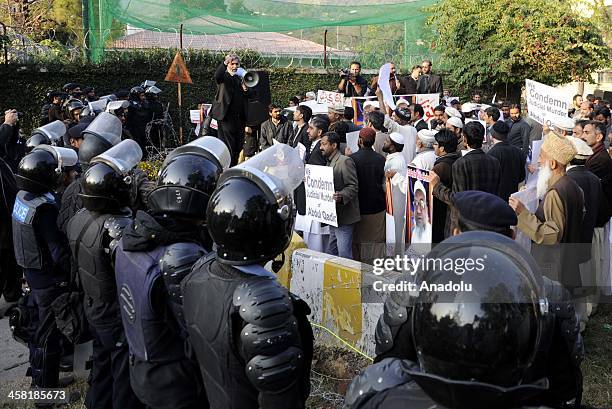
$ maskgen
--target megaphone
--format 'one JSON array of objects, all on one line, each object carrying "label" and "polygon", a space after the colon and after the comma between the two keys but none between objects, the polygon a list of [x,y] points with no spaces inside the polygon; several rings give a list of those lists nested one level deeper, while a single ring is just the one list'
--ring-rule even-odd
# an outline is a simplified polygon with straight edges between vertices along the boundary
[{"label": "megaphone", "polygon": [[238,68],[236,75],[237,75],[242,78],[246,86],[250,88],[257,86],[257,85],[259,81],[259,75],[255,72],[247,71],[242,68]]}]

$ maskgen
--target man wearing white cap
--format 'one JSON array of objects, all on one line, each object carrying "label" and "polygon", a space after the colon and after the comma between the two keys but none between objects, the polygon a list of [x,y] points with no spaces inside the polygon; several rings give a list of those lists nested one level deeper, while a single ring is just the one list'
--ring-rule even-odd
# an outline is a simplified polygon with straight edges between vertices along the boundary
[{"label": "man wearing white cap", "polygon": [[575,157],[570,162],[565,172],[584,192],[585,212],[583,221],[581,243],[587,245],[580,245],[580,251],[576,253],[580,255],[580,268],[583,290],[583,294],[587,296],[580,308],[577,308],[582,328],[586,325],[587,318],[593,308],[597,306],[599,295],[598,279],[601,280],[601,242],[600,238],[603,233],[603,227],[610,217],[610,210],[605,199],[601,183],[598,177],[586,168],[585,163],[593,153],[592,149],[582,140],[571,136],[567,138],[573,145],[577,152]]},{"label": "man wearing white cap", "polygon": [[411,163],[411,165],[424,170],[431,170],[433,167],[437,158],[434,151],[433,146],[435,139],[435,134],[439,131],[435,131],[424,129],[417,133],[417,141],[416,145],[418,153],[417,155]]},{"label": "man wearing white cap", "polygon": [[[464,124],[461,119],[454,116],[452,116],[447,119],[445,126],[449,130],[457,136],[459,143],[457,148],[457,152],[461,152],[465,148],[465,144],[463,143],[462,132]],[[448,107],[447,110],[448,112]]]},{"label": "man wearing white cap", "polygon": [[402,134],[404,137],[404,149],[402,154],[407,163],[411,162],[415,154],[417,131],[415,127],[411,125],[411,119],[412,115],[410,109],[408,109],[408,102],[403,99],[399,99],[396,108],[393,112],[391,118],[389,115],[385,115],[384,120],[384,126],[390,133],[395,132]]},{"label": "man wearing white cap", "polygon": [[412,199],[412,205],[414,221],[412,225],[410,244],[420,243],[423,244],[432,242],[432,229],[431,222],[429,219],[429,200],[427,192],[422,182],[417,179],[414,184]]},{"label": "man wearing white cap", "polygon": [[445,112],[444,110],[444,115],[447,120],[452,117],[455,117],[460,119],[461,121],[463,118],[460,112],[460,111],[453,107],[446,107]]},{"label": "man wearing white cap", "polygon": [[551,122],[550,130],[559,136],[565,137],[566,136],[573,136],[573,129],[575,125],[575,121],[572,118],[559,116],[554,118]]}]

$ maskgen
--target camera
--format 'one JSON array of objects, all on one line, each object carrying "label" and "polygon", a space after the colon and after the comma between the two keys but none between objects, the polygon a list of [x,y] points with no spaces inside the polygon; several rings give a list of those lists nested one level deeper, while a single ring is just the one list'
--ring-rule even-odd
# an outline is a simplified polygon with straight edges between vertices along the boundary
[{"label": "camera", "polygon": [[349,69],[341,69],[340,71],[340,75],[341,79],[348,80],[355,79],[355,75],[351,74]]},{"label": "camera", "polygon": [[22,120],[24,116],[25,115],[21,112],[17,112],[17,114],[16,112],[18,120]]}]

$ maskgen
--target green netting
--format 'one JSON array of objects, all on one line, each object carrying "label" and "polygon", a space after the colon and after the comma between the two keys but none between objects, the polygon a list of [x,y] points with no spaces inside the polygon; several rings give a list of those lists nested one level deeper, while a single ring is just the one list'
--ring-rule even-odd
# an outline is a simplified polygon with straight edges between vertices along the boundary
[{"label": "green netting", "polygon": [[[90,33],[89,44],[94,60],[98,60],[102,55],[105,43],[111,35],[113,21],[125,23],[144,29],[168,32],[176,32],[182,23],[185,31],[192,34],[223,34],[241,32],[286,32],[317,27],[333,27],[375,25],[398,22],[405,22],[401,40],[403,54],[415,54],[425,52],[426,48],[420,39],[427,14],[423,11],[424,7],[434,4],[437,0],[417,0],[413,1],[387,0],[352,0],[338,1],[316,0],[117,0],[87,0]],[[384,42],[380,47],[385,48]]]}]

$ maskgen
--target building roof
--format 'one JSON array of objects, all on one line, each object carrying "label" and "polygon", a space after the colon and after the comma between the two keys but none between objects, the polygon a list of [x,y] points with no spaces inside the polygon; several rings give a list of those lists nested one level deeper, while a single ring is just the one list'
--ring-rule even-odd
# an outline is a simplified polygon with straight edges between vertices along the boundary
[{"label": "building roof", "polygon": [[[242,32],[237,33],[218,35],[201,35],[183,34],[183,47],[187,48],[214,51],[227,51],[241,49],[250,49],[258,52],[265,56],[282,56],[322,57],[324,46],[312,41],[304,40],[280,33],[262,32]],[[179,33],[160,32],[143,30],[122,37],[114,41],[109,48],[120,49],[171,48],[179,47]],[[343,51],[328,47],[328,57],[350,58],[356,55],[353,51]]]}]

